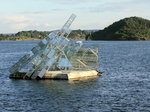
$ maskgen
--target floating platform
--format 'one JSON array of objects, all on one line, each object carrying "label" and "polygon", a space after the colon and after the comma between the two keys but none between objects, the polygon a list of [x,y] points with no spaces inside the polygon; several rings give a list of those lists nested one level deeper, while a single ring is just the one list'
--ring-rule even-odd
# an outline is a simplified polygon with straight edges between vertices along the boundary
[{"label": "floating platform", "polygon": [[[50,71],[46,72],[42,78],[38,77],[36,78],[39,79],[48,79],[63,80],[71,80],[84,78],[91,77],[95,77],[101,74],[99,73],[101,72],[99,72],[95,70],[88,70],[86,71],[69,71],[63,72],[65,71],[61,72],[63,71]],[[26,72],[19,72],[15,74],[11,74],[9,77],[13,79],[31,79],[26,77],[25,76]]]}]

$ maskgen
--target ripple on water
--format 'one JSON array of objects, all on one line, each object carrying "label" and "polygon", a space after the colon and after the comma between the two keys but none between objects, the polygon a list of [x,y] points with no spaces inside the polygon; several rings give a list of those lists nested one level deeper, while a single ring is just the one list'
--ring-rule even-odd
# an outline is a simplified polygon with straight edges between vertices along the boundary
[{"label": "ripple on water", "polygon": [[17,59],[23,55],[31,49],[38,41],[0,41],[0,86],[1,84],[0,93],[0,110],[3,112],[25,112],[29,111],[36,112],[42,111],[40,112],[54,111],[58,112],[62,111],[63,112],[70,111],[74,112],[78,111],[83,112],[92,112],[90,111],[99,112],[111,112],[109,111],[118,112],[123,111],[130,112],[134,111],[145,112],[149,112],[150,110],[150,75],[150,41],[133,41],[127,42],[99,41],[85,42],[87,46],[94,45],[99,46],[100,50],[99,56],[100,64],[100,69],[103,73],[101,77],[91,79],[71,81],[61,81],[45,80],[41,81],[21,80],[12,80],[8,78],[9,74],[8,69],[11,65],[17,61]]}]

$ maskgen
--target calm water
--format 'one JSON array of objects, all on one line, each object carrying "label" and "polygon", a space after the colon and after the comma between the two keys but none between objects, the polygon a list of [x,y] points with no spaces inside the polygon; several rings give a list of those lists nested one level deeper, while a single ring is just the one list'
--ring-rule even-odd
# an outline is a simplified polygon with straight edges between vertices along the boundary
[{"label": "calm water", "polygon": [[18,60],[22,56],[28,52],[38,41],[1,41],[0,44],[0,112],[48,112],[52,111],[61,112],[111,112],[150,112],[150,41],[136,41],[114,42],[110,41],[108,42],[102,41],[85,43],[90,46],[91,45],[95,45],[99,46],[100,50],[99,55],[100,65],[99,69],[104,73],[100,77],[86,80],[66,81],[42,80],[41,81],[31,80],[13,80],[8,78],[9,76],[8,68]]}]

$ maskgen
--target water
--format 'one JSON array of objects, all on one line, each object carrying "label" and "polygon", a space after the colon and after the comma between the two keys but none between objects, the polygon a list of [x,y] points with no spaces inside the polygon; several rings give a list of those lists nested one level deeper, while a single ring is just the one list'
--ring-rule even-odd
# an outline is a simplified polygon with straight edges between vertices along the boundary
[{"label": "water", "polygon": [[28,52],[39,41],[0,41],[0,104],[0,111],[3,112],[53,112],[53,111],[60,112],[92,112],[90,111],[99,112],[149,112],[150,110],[150,41],[123,41],[125,42],[117,41],[116,42],[110,41],[84,42],[88,45],[96,45],[100,47],[100,51],[99,55],[100,65],[99,69],[103,72],[102,76],[95,78],[83,80],[69,81],[65,81],[43,80],[39,81],[33,80],[15,80],[9,79],[9,75],[8,68],[18,60],[22,56]]}]

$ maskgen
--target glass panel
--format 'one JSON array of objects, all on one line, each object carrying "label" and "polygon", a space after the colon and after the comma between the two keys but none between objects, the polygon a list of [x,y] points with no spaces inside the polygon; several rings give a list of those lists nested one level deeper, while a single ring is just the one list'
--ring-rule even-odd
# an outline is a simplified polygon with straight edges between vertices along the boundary
[{"label": "glass panel", "polygon": [[72,66],[69,61],[69,60],[65,58],[61,58],[59,63],[58,66],[61,67],[71,67]]},{"label": "glass panel", "polygon": [[48,67],[52,66],[52,65],[54,62],[56,57],[54,56],[50,58],[48,62],[47,60],[46,66],[48,66]]},{"label": "glass panel", "polygon": [[54,56],[55,51],[56,50],[52,49],[47,56],[49,57],[47,58],[52,58],[53,54]]},{"label": "glass panel", "polygon": [[38,52],[39,52],[40,48],[41,50],[40,46],[36,46],[34,47],[33,47],[31,51],[35,54]]},{"label": "glass panel", "polygon": [[47,44],[47,40],[45,39],[42,40],[43,44],[47,45],[45,44]]},{"label": "glass panel", "polygon": [[68,44],[69,40],[66,38],[62,38],[60,42],[61,46],[62,44],[63,46]]},{"label": "glass panel", "polygon": [[44,74],[45,74],[47,70],[44,68],[39,72],[38,76],[42,78]]},{"label": "glass panel", "polygon": [[50,49],[46,48],[43,52],[42,54],[46,56],[48,53]]},{"label": "glass panel", "polygon": [[45,45],[42,41],[37,44],[39,45],[42,49]]}]

